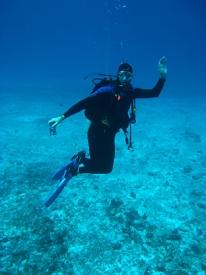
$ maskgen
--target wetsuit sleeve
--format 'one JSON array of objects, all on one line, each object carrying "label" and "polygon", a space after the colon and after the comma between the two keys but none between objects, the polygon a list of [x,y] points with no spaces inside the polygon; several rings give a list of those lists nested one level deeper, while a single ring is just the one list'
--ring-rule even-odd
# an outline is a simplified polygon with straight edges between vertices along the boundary
[{"label": "wetsuit sleeve", "polygon": [[90,96],[82,100],[75,104],[71,107],[63,114],[65,117],[66,118],[75,114],[89,107],[93,106],[94,108],[100,104],[102,105],[100,106],[107,106],[110,104],[111,100],[111,93],[99,93],[101,94],[96,94],[92,96]]},{"label": "wetsuit sleeve", "polygon": [[158,97],[162,90],[164,86],[165,80],[160,78],[157,83],[154,87],[155,88],[150,89],[146,89],[136,88],[134,90],[134,98],[149,98]]},{"label": "wetsuit sleeve", "polygon": [[88,103],[89,99],[89,97],[88,97],[84,99],[75,104],[71,107],[63,114],[65,117],[66,118],[75,114],[85,109]]}]

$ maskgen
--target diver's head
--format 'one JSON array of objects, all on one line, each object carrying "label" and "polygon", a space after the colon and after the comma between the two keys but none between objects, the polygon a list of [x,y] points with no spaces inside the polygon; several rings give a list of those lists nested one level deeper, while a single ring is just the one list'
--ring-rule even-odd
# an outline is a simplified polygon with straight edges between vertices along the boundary
[{"label": "diver's head", "polygon": [[123,87],[124,90],[127,90],[129,87],[129,85],[133,77],[133,73],[132,75],[133,70],[132,66],[128,63],[124,63],[119,66],[117,74],[119,82],[120,82],[120,86]]}]

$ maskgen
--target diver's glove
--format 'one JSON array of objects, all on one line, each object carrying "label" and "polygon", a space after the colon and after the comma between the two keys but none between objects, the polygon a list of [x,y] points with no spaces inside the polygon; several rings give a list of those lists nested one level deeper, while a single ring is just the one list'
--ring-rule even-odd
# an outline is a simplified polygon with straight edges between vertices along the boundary
[{"label": "diver's glove", "polygon": [[52,127],[55,127],[62,122],[65,118],[65,116],[63,115],[55,118],[52,118],[52,119],[48,121],[49,125],[53,124],[52,125]]},{"label": "diver's glove", "polygon": [[158,64],[158,69],[160,73],[160,78],[162,79],[166,79],[167,71],[167,61],[166,57],[163,56],[159,61]]}]

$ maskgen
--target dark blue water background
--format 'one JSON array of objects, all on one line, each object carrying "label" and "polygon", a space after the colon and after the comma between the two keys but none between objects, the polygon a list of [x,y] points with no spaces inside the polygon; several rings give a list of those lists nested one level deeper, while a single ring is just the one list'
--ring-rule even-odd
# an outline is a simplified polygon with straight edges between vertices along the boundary
[{"label": "dark blue water background", "polygon": [[197,96],[205,97],[206,87],[206,5],[204,0],[157,1],[147,0],[106,0],[102,1],[98,0],[88,1],[78,0],[74,1],[64,0],[41,1],[37,0],[23,0],[19,1],[9,0],[0,0],[0,88],[27,87],[45,87],[50,88],[59,87],[67,89],[75,83],[82,86],[84,76],[90,73],[98,72],[115,74],[120,62],[130,62],[134,68],[134,78],[133,82],[136,86],[149,88],[154,86],[158,78],[157,63],[161,56],[165,55],[168,59],[168,77],[164,95]]}]

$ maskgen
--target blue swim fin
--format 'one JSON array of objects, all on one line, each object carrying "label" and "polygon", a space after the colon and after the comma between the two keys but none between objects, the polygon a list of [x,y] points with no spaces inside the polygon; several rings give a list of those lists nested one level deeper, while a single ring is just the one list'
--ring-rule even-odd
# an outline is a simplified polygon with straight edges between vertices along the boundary
[{"label": "blue swim fin", "polygon": [[60,182],[56,188],[46,201],[44,202],[43,206],[49,207],[59,195],[66,185],[69,180],[73,177],[72,173],[69,172],[68,168],[70,168],[70,166],[73,166],[73,168],[78,169],[79,165],[79,164],[76,159],[76,158],[69,162],[65,165],[59,170],[58,170],[52,178],[53,179],[59,179],[61,178]]},{"label": "blue swim fin", "polygon": [[64,175],[65,171],[73,161],[72,159],[71,161],[70,161],[60,168],[52,177],[53,180],[60,180]]},{"label": "blue swim fin", "polygon": [[72,174],[70,172],[65,179],[64,176],[62,180],[63,181],[61,181],[53,192],[49,197],[44,203],[43,206],[49,207],[59,195],[66,185],[68,181],[72,178]]}]

